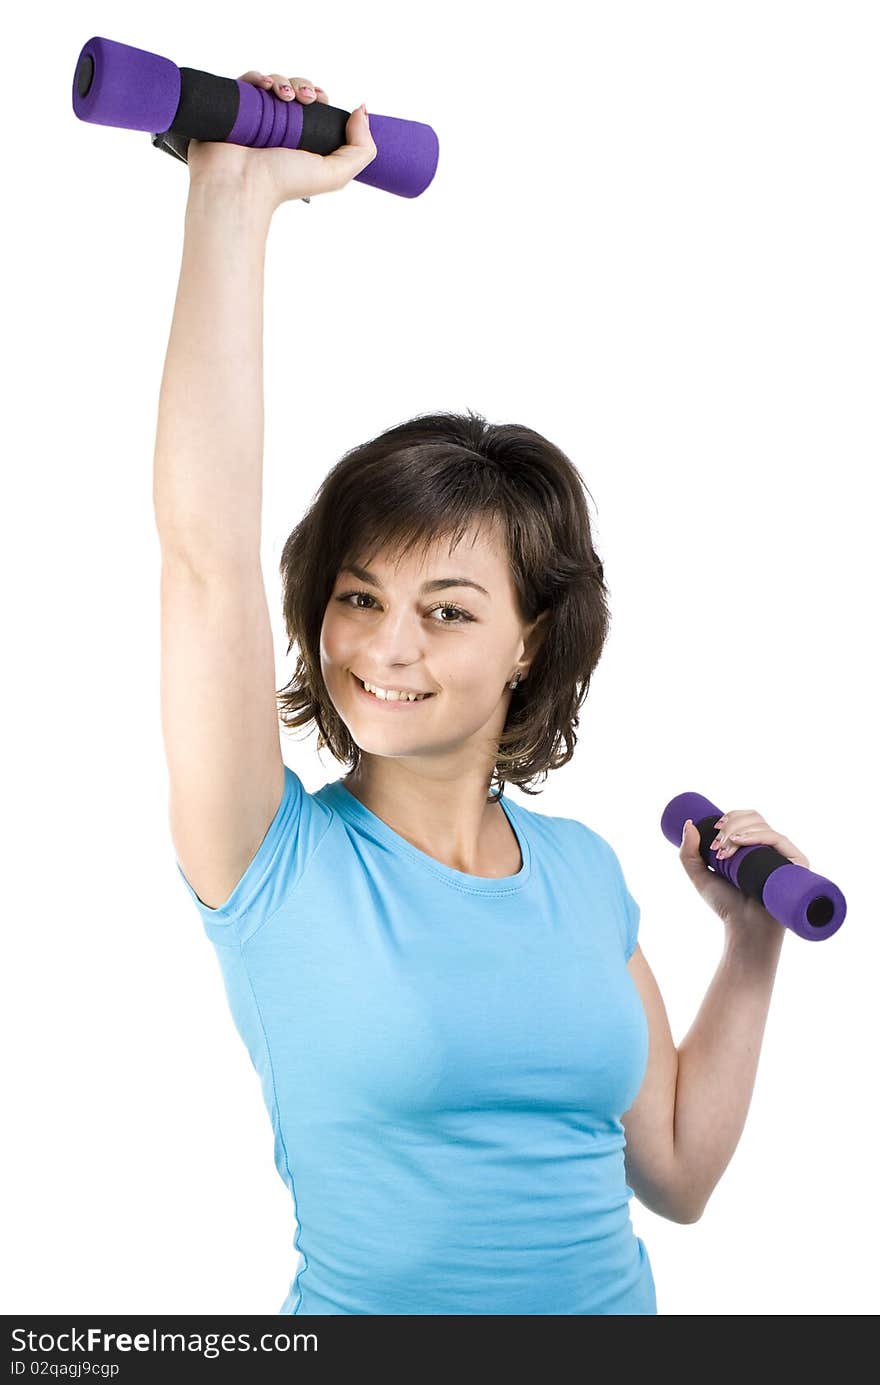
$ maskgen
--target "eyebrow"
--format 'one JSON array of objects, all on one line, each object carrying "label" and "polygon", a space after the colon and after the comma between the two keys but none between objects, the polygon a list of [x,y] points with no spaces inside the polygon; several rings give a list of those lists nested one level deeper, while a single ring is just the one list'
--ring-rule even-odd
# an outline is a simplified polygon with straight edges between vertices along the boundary
[{"label": "eyebrow", "polygon": [[[490,593],[477,582],[462,576],[453,576],[430,580],[423,583],[420,589],[423,592],[434,591],[452,587],[468,587],[476,589],[490,599]],[[383,585],[378,578],[368,570],[355,565],[347,565],[339,570],[350,573],[359,580],[374,586],[381,590]]]}]

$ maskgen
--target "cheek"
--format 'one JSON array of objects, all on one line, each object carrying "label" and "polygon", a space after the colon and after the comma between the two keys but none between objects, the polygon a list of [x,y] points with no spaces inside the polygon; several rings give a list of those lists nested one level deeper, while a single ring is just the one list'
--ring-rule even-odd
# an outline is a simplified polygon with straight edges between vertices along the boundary
[{"label": "cheek", "polygon": [[439,684],[449,693],[479,710],[484,710],[497,702],[503,687],[507,665],[490,645],[482,643],[478,646],[476,641],[466,644],[463,640],[457,648],[446,651],[446,656],[439,655],[433,668]]},{"label": "cheek", "polygon": [[328,610],[323,621],[320,638],[320,649],[322,664],[327,665],[345,664],[354,646],[354,631],[351,623],[338,618],[333,610]]}]

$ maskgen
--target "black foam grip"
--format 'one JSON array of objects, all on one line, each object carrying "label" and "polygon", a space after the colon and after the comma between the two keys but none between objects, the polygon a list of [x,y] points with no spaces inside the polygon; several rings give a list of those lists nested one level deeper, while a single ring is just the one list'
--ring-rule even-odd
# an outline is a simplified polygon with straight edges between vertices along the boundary
[{"label": "black foam grip", "polygon": [[240,96],[237,80],[185,67],[180,67],[181,87],[179,105],[169,129],[171,133],[206,142],[225,142],[234,127],[239,112]]},{"label": "black foam grip", "polygon": [[346,143],[346,126],[349,116],[348,112],[316,100],[309,104],[303,104],[302,113],[302,131],[299,148],[320,155],[327,155]]}]

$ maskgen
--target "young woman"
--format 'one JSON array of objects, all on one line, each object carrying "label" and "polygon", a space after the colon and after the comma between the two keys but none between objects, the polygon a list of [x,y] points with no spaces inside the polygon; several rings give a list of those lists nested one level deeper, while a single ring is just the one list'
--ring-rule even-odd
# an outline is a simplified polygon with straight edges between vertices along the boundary
[{"label": "young woman", "polygon": [[[686,829],[680,857],[690,879],[725,924],[725,954],[690,1033],[676,1049],[656,983],[637,941],[639,913],[611,844],[578,820],[545,815],[502,796],[506,781],[523,789],[572,757],[579,711],[608,633],[606,592],[579,473],[558,448],[524,425],[490,425],[477,414],[417,416],[351,451],[336,464],[282,552],[284,616],[297,669],[279,698],[286,727],[312,727],[348,772],[311,795],[281,758],[272,638],[260,564],[263,262],[273,210],[285,201],[340,189],[376,155],[365,109],[348,120],[345,147],[328,156],[193,142],[182,267],[160,398],[153,490],[162,557],[162,724],[170,776],[170,820],[178,868],[217,951],[234,1019],[259,1074],[274,1133],[275,1162],[296,1203],[298,1267],[280,1311],[293,1314],[656,1314],[652,1266],[628,1216],[633,1192],[654,1212],[681,1223],[696,1221],[732,1154],[746,1119],[784,928],[702,863],[696,828]],[[718,835],[730,843],[766,841],[805,865],[806,859],[750,809],[722,817]],[[249,72],[242,77],[289,101],[329,99],[306,80]]]}]

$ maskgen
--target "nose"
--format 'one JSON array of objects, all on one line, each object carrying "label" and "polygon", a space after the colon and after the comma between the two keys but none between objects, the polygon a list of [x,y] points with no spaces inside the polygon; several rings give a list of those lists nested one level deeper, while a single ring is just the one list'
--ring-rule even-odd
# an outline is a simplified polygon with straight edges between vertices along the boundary
[{"label": "nose", "polygon": [[405,668],[420,663],[424,653],[418,615],[408,615],[404,610],[395,614],[386,614],[370,631],[367,644],[373,667],[377,669]]}]

